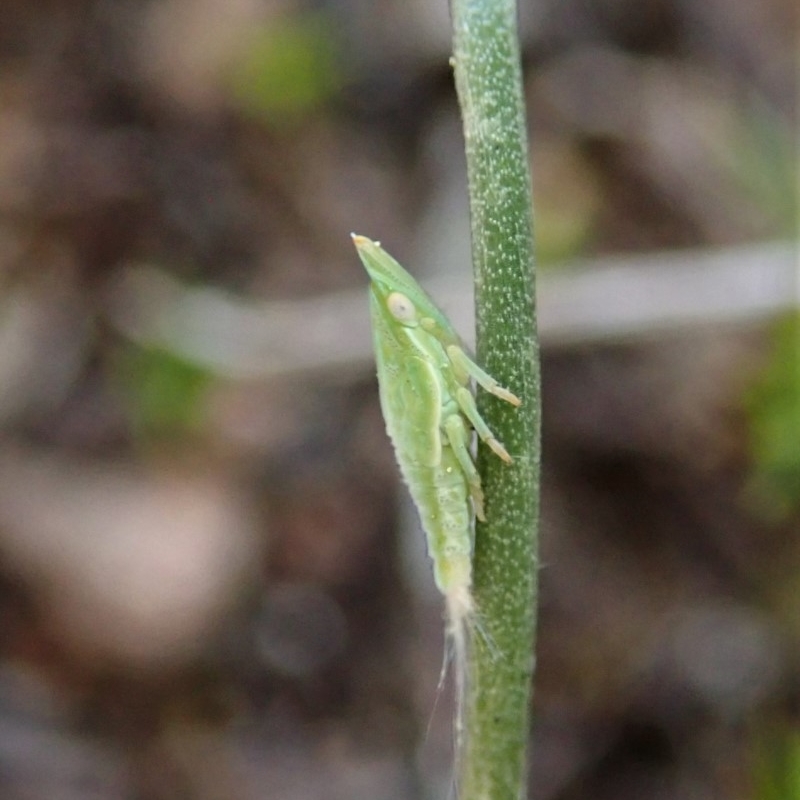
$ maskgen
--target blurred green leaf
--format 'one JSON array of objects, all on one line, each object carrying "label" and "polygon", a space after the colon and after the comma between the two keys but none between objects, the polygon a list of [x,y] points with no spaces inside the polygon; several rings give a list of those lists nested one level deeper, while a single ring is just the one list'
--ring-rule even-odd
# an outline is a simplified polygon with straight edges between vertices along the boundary
[{"label": "blurred green leaf", "polygon": [[754,472],[749,492],[762,512],[776,520],[783,518],[800,507],[800,313],[795,313],[783,319],[776,325],[773,335],[773,349],[768,363],[748,392],[745,400],[749,421],[751,450],[754,466]]},{"label": "blurred green leaf", "polygon": [[800,733],[795,730],[787,730],[781,735],[776,733],[762,741],[757,749],[757,755],[754,772],[755,800],[797,800],[800,796]]},{"label": "blurred green leaf", "polygon": [[337,66],[337,48],[332,26],[326,18],[317,14],[288,18],[256,30],[244,47],[243,56],[231,75],[234,98],[244,111],[272,125],[280,126],[293,123],[317,108],[339,89],[340,81]]},{"label": "blurred green leaf", "polygon": [[161,348],[129,345],[124,354],[119,365],[121,376],[130,403],[132,427],[138,439],[182,436],[196,429],[203,423],[205,394],[213,378],[209,372]]}]

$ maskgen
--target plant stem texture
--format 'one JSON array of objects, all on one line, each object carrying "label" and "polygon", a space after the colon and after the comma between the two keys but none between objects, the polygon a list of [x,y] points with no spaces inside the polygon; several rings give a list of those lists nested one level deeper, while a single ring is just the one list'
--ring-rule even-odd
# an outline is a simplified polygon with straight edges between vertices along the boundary
[{"label": "plant stem texture", "polygon": [[540,381],[535,309],[532,200],[515,1],[511,0],[452,0],[455,80],[463,121],[468,174],[476,300],[478,357],[489,373],[523,399],[517,410],[479,391],[480,412],[515,459],[509,467],[479,448],[479,463],[486,494],[486,522],[476,525],[474,584],[480,629],[470,642],[463,714],[463,746],[458,766],[458,800],[517,800],[526,796],[526,762],[536,623],[540,448]]}]

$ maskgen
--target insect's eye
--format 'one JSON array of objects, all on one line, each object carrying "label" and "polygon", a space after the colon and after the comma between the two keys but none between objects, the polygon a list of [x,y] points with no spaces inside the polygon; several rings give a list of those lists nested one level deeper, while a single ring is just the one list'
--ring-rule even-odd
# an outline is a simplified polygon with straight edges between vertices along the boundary
[{"label": "insect's eye", "polygon": [[398,292],[393,292],[387,298],[387,307],[390,313],[400,322],[413,322],[416,318],[416,309],[412,301],[405,295]]}]

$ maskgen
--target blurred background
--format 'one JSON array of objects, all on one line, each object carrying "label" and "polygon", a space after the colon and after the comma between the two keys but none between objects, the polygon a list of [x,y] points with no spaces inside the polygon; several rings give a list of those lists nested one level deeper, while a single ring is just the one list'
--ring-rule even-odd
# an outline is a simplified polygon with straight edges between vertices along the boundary
[{"label": "blurred background", "polygon": [[[379,240],[416,274],[465,332],[471,330],[468,219],[460,122],[449,67],[448,3],[402,0],[318,2],[283,0],[1,0],[0,42],[0,797],[10,800],[422,799],[446,797],[450,779],[450,697],[437,689],[442,655],[441,610],[412,508],[399,479],[378,406],[366,305],[366,279],[348,238],[353,230]],[[800,340],[797,216],[797,1],[543,0],[520,4],[535,193],[545,394],[542,581],[530,796],[536,800],[788,800],[800,796]]]}]

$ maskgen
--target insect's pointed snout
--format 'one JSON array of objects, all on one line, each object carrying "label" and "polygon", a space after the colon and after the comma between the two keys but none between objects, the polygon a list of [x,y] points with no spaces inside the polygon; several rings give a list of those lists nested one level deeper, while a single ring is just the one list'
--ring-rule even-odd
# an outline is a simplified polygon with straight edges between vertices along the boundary
[{"label": "insect's pointed snout", "polygon": [[390,275],[387,271],[385,263],[387,256],[382,250],[379,243],[359,234],[351,233],[351,237],[363,266],[367,272],[375,292],[384,299],[394,290]]}]

